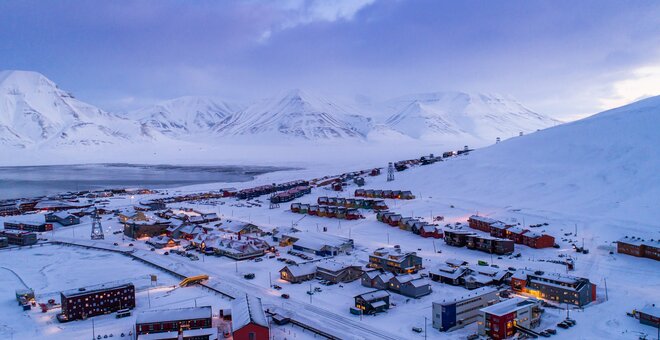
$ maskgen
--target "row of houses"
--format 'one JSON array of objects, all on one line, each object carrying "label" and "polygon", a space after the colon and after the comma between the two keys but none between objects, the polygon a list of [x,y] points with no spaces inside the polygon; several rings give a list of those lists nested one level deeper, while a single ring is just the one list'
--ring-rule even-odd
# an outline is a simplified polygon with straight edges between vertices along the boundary
[{"label": "row of houses", "polygon": [[274,242],[276,242],[282,247],[291,246],[295,250],[309,253],[320,256],[334,256],[341,253],[345,253],[353,249],[355,242],[351,239],[329,234],[316,232],[286,231],[275,230],[272,237]]},{"label": "row of houses", "polygon": [[303,180],[297,180],[284,183],[267,185],[244,189],[237,192],[235,196],[240,199],[249,199],[272,193],[279,191],[289,190],[296,187],[305,186],[309,186],[309,181]]},{"label": "row of houses", "polygon": [[401,275],[396,275],[390,272],[372,270],[363,273],[361,277],[361,282],[362,286],[384,290],[392,291],[408,297],[419,298],[432,293],[432,289],[429,281],[418,275],[407,274]]},{"label": "row of houses", "polygon": [[457,286],[463,286],[468,289],[475,289],[487,286],[504,284],[506,280],[512,276],[511,272],[497,268],[488,266],[470,265],[467,262],[455,259],[449,259],[444,263],[434,268],[429,271],[429,278],[434,281]]},{"label": "row of houses", "polygon": [[398,199],[403,199],[407,200],[416,198],[411,191],[399,190],[389,190],[367,189],[357,189],[353,192],[355,197],[377,198]]},{"label": "row of houses", "polygon": [[460,230],[444,230],[444,240],[447,245],[458,247],[466,247],[469,249],[477,250],[493,254],[504,255],[514,253],[514,243],[512,240],[493,237],[491,236],[482,236],[470,231]]},{"label": "row of houses", "polygon": [[33,245],[37,243],[37,234],[33,232],[24,231],[18,230],[0,230],[0,237],[6,238],[7,244],[11,245],[26,246]]},{"label": "row of houses", "polygon": [[311,193],[312,186],[306,185],[304,186],[300,186],[275,194],[270,197],[270,203],[278,203],[289,202],[295,199]]},{"label": "row of houses", "polygon": [[566,303],[582,307],[596,300],[597,296],[597,286],[588,279],[557,273],[547,273],[543,271],[535,271],[524,269],[515,271],[511,278],[511,289],[516,292],[528,294],[536,298],[540,298],[558,303]]},{"label": "row of houses", "polygon": [[316,263],[308,263],[296,265],[285,266],[279,271],[281,279],[292,283],[299,283],[315,279],[324,280],[335,283],[345,283],[354,281],[361,277],[364,271],[361,265],[349,263],[344,263],[330,260]]},{"label": "row of houses", "polygon": [[195,224],[199,224],[210,223],[220,221],[220,217],[215,213],[205,213],[197,211],[193,209],[185,209],[170,209],[162,211],[156,212],[155,215],[161,218],[169,220],[172,219],[177,219],[181,221],[190,223]]},{"label": "row of houses", "polygon": [[486,232],[492,236],[498,238],[503,238],[511,240],[515,243],[525,245],[534,248],[544,248],[553,247],[555,243],[555,239],[553,236],[542,233],[535,232],[523,227],[509,224],[486,217],[475,215],[469,216],[468,223],[470,228]]},{"label": "row of houses", "polygon": [[357,220],[365,217],[361,214],[358,209],[354,209],[341,207],[331,206],[314,205],[297,203],[292,203],[290,207],[292,213],[296,213],[322,217],[343,219],[350,220]]},{"label": "row of houses", "polygon": [[443,238],[443,233],[439,226],[433,225],[427,222],[411,217],[404,217],[400,214],[387,211],[381,211],[376,214],[377,220],[390,226],[397,227],[402,230],[408,231],[426,238],[432,237],[433,238]]},{"label": "row of houses", "polygon": [[41,232],[52,231],[53,227],[52,223],[48,223],[40,221],[27,221],[22,220],[18,221],[4,221],[4,228],[7,230],[15,230],[37,232]]},{"label": "row of houses", "polygon": [[236,188],[225,188],[217,191],[205,192],[182,195],[172,196],[160,199],[157,200],[167,204],[174,203],[197,201],[202,200],[217,199],[234,196],[236,193]]},{"label": "row of houses", "polygon": [[320,205],[336,206],[340,207],[359,209],[372,209],[376,211],[380,211],[387,210],[388,207],[384,200],[364,199],[349,198],[331,197],[319,197],[316,202]]},{"label": "row of houses", "polygon": [[617,241],[617,253],[625,254],[634,256],[639,257],[643,257],[655,260],[657,261],[660,260],[660,240],[656,240],[652,239],[648,240],[637,237],[629,237],[627,236]]}]

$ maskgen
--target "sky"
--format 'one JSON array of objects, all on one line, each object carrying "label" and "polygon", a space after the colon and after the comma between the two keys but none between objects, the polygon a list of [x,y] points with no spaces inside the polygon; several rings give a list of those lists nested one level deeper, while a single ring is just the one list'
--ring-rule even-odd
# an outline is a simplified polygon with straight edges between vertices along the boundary
[{"label": "sky", "polygon": [[364,96],[380,100],[413,93],[440,91],[486,92],[511,95],[533,110],[563,120],[571,120],[660,93],[660,1],[588,1],[521,1],[360,0],[214,1],[54,1],[0,0],[0,70],[17,69],[41,72],[80,99],[110,111],[127,111],[159,101],[185,95],[206,95],[246,103],[293,87],[338,96]]}]

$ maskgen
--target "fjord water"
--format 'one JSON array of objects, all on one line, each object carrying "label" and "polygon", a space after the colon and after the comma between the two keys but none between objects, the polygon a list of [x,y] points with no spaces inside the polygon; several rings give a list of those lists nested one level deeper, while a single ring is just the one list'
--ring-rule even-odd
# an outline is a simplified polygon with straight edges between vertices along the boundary
[{"label": "fjord water", "polygon": [[234,166],[230,165],[212,166],[147,165],[125,164],[82,164],[78,165],[11,166],[0,167],[0,199],[7,199],[50,195],[62,192],[119,188],[165,188],[186,185],[219,182],[240,182],[252,180],[254,176],[284,169],[275,167],[261,166]]}]

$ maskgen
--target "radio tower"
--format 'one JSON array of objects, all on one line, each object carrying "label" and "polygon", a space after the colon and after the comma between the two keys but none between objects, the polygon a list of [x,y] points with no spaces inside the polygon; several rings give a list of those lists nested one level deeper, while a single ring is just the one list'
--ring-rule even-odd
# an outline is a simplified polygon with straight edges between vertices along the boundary
[{"label": "radio tower", "polygon": [[394,166],[392,162],[389,162],[387,172],[387,181],[393,181],[394,179]]},{"label": "radio tower", "polygon": [[91,232],[91,239],[94,240],[104,239],[104,236],[102,226],[100,221],[101,219],[96,209],[95,209],[92,215],[92,220],[93,220]]}]

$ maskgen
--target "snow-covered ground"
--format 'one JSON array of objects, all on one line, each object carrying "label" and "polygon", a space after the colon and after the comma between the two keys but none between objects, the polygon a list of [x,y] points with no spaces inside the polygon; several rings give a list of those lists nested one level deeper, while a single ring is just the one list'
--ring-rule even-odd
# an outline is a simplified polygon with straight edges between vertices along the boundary
[{"label": "snow-covered ground", "polygon": [[[267,229],[297,223],[299,229],[313,231],[326,226],[329,233],[355,239],[356,250],[349,256],[343,255],[337,259],[366,261],[369,252],[378,247],[397,244],[406,250],[417,251],[424,259],[425,268],[430,269],[450,258],[463,259],[473,264],[480,260],[507,267],[540,269],[549,272],[565,272],[565,267],[548,261],[567,255],[575,258],[576,268],[570,275],[586,277],[598,286],[598,300],[581,310],[571,310],[571,315],[579,324],[568,330],[558,329],[560,339],[637,339],[642,333],[655,337],[655,329],[641,324],[625,314],[648,303],[657,303],[660,289],[660,265],[657,261],[616,254],[613,242],[626,235],[657,239],[660,228],[660,178],[657,171],[660,167],[660,136],[657,132],[660,97],[647,100],[583,120],[503,142],[494,146],[428,166],[414,168],[395,174],[395,181],[387,182],[384,175],[366,178],[366,188],[411,190],[418,198],[408,201],[386,200],[391,209],[404,215],[425,218],[442,215],[448,223],[465,222],[468,216],[476,213],[502,220],[529,224],[548,223],[539,229],[555,236],[560,247],[538,250],[516,245],[521,258],[497,257],[463,248],[447,247],[442,240],[427,239],[377,222],[373,213],[364,212],[366,218],[358,221],[344,221],[292,214],[285,205],[278,209],[269,209],[268,205],[253,206],[231,199],[192,204],[197,210],[219,213],[222,217],[250,221]],[[277,271],[284,265],[273,259],[237,263],[225,258],[205,257],[195,262],[173,255],[166,256],[159,250],[144,256],[171,263],[171,267],[208,272],[212,279],[224,280],[242,289],[246,287],[263,296],[266,304],[291,309],[309,304],[309,283],[292,285],[277,279]],[[425,317],[431,319],[431,302],[468,290],[432,282],[433,295],[411,300],[394,295],[395,307],[385,314],[360,318],[347,312],[355,295],[368,290],[356,282],[328,287],[312,283],[324,290],[311,296],[313,305],[351,320],[406,339],[423,338],[423,334],[413,333],[410,328],[423,326]],[[303,169],[264,174],[251,182],[230,185],[240,188],[269,183],[334,174],[360,169],[369,164],[345,162],[332,164],[322,163]],[[12,264],[5,254],[21,255],[37,272],[51,262],[49,258],[34,254],[49,247],[0,252],[0,262]],[[76,227],[65,227],[43,236],[49,238],[89,240],[90,224],[86,223]],[[20,325],[42,334],[61,326],[19,316]],[[310,203],[325,195],[349,197],[355,186],[340,194],[321,187],[296,201]],[[440,333],[432,329],[429,321],[429,338],[462,338],[476,331],[476,324],[451,333]],[[22,315],[12,298],[16,283],[9,282],[9,292],[3,294],[3,314]],[[120,227],[116,220],[103,220],[107,236],[104,243],[122,242],[119,247],[127,247],[121,236],[111,233]],[[169,190],[170,194],[225,188],[228,183],[214,183]],[[564,316],[566,311],[547,309],[542,328],[551,327]],[[67,255],[66,259],[102,258],[108,254],[84,251],[90,255]],[[25,276],[46,275],[51,283],[67,275],[46,271],[42,274],[28,273]],[[590,253],[581,255],[572,250],[570,242],[583,243]],[[127,207],[132,203],[129,198],[111,200],[111,207]],[[147,268],[131,270],[128,279],[155,271]],[[255,280],[245,281],[241,275],[250,272],[257,274]],[[268,288],[271,280],[283,287],[282,292]],[[61,327],[62,334],[78,334],[66,325]],[[74,324],[82,329],[90,328],[90,320]],[[286,301],[277,297],[283,292],[290,294],[291,300]],[[141,240],[134,245],[143,251],[148,248]],[[43,290],[51,292],[61,288],[44,286]],[[51,247],[69,253],[71,248]],[[109,259],[120,264],[124,258]],[[143,306],[146,300],[141,296],[138,303]],[[223,300],[210,294],[209,300]],[[180,300],[191,300],[188,294]]]}]

